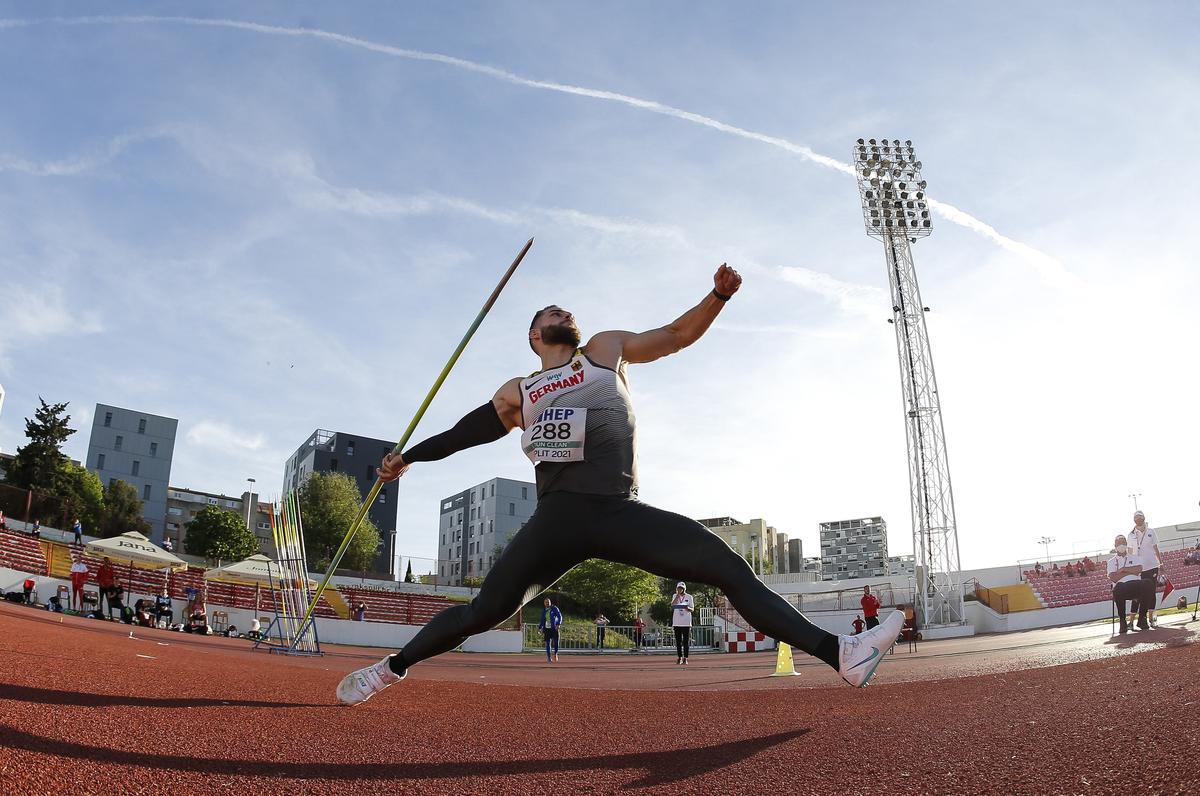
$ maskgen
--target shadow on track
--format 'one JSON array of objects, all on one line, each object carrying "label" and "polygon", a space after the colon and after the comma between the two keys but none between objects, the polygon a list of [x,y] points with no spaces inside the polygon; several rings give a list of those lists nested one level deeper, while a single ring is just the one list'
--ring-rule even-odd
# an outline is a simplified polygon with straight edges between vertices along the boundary
[{"label": "shadow on track", "polygon": [[117,707],[188,708],[217,707],[239,707],[279,709],[292,708],[330,707],[330,703],[316,704],[229,699],[184,697],[172,698],[86,693],[12,685],[0,683],[0,700],[6,699],[44,705],[95,707]]},{"label": "shadow on track", "polygon": [[100,748],[31,734],[0,723],[0,745],[25,751],[104,764],[125,765],[198,773],[296,779],[375,780],[406,779],[423,780],[489,777],[599,770],[629,770],[642,772],[642,776],[623,787],[650,787],[678,782],[700,775],[714,772],[776,746],[801,737],[811,731],[805,728],[766,736],[683,750],[670,750],[573,758],[415,763],[326,763],[209,759]]},{"label": "shadow on track", "polygon": [[1143,644],[1157,644],[1166,647],[1182,646],[1188,644],[1196,634],[1194,631],[1181,627],[1160,627],[1146,630],[1129,632],[1126,636],[1116,635],[1112,636],[1103,643],[1121,649],[1127,649]]}]

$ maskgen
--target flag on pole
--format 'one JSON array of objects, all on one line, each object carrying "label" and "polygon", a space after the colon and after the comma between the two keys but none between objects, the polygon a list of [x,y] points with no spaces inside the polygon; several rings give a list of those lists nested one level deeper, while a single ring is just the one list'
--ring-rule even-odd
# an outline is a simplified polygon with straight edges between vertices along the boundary
[{"label": "flag on pole", "polygon": [[1169,595],[1174,589],[1173,585],[1168,577],[1165,580],[1164,588],[1162,596],[1164,606]]}]

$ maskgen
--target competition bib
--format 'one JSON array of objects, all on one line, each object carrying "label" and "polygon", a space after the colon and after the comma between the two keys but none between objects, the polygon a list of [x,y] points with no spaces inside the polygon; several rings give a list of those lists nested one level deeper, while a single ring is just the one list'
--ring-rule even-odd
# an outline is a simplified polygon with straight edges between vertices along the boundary
[{"label": "competition bib", "polygon": [[541,461],[564,462],[584,461],[584,450],[587,409],[560,407],[551,407],[542,411],[521,435],[522,449],[534,464]]}]

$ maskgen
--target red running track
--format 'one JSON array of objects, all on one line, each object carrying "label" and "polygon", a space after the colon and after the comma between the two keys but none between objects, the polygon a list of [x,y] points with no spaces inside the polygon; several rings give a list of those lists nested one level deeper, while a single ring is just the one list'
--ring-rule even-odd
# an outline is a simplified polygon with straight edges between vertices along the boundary
[{"label": "red running track", "polygon": [[[666,658],[580,656],[551,668],[534,656],[448,655],[415,668],[407,680],[355,709],[336,706],[332,690],[341,674],[379,656],[373,651],[342,649],[316,660],[251,653],[246,642],[138,629],[130,640],[128,627],[0,605],[0,793],[240,793],[459,793],[539,794],[562,792],[930,794],[1195,793],[1197,780],[1197,667],[1200,651],[1190,624],[1178,624],[1132,639],[1107,641],[1107,628],[1044,632],[1023,648],[993,636],[994,655],[963,641],[929,644],[912,657],[892,656],[867,690],[838,687],[821,666],[800,666],[801,677],[768,679],[769,656],[698,655],[685,671]],[[995,659],[1013,661],[1011,669],[997,670]]]}]

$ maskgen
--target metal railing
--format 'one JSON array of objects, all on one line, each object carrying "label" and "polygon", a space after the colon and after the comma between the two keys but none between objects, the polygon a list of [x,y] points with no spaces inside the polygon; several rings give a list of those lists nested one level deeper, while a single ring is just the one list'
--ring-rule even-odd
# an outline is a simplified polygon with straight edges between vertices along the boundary
[{"label": "metal railing", "polygon": [[[605,628],[603,653],[675,651],[674,631],[669,627],[643,629],[639,637],[636,627],[620,625],[609,625]],[[560,627],[559,652],[600,652],[597,642],[597,629],[594,625],[568,624]],[[698,625],[691,628],[690,645],[691,650],[706,651],[719,649],[721,640],[715,628],[709,625]],[[525,624],[523,628],[523,649],[541,651],[545,649],[544,634],[536,624]]]}]

